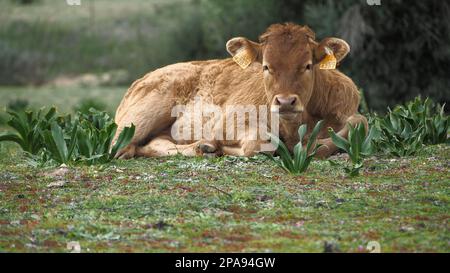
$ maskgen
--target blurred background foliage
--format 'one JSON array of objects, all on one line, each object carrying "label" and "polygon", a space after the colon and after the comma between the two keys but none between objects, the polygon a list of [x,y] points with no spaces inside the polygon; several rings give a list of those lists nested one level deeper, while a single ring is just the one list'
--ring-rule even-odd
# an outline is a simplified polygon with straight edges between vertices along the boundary
[{"label": "blurred background foliage", "polygon": [[196,59],[226,58],[225,42],[229,39],[236,36],[245,36],[254,40],[272,23],[291,21],[296,23],[309,25],[316,33],[318,41],[330,35],[346,39],[352,47],[352,52],[341,65],[341,69],[351,77],[365,93],[368,105],[373,110],[383,110],[398,103],[409,100],[419,94],[429,96],[438,102],[445,103],[450,94],[450,2],[441,0],[416,1],[404,0],[381,0],[381,6],[369,6],[366,0],[226,0],[81,0],[82,6],[67,6],[66,1],[42,0],[5,0],[0,2],[0,85],[39,85],[76,79],[89,83],[97,81],[101,85],[127,85],[149,71],[168,64]]}]

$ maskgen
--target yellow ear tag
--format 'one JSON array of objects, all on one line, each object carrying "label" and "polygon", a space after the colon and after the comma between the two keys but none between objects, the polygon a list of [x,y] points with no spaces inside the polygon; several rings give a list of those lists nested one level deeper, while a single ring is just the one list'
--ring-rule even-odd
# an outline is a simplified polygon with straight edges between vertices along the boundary
[{"label": "yellow ear tag", "polygon": [[245,69],[254,61],[255,57],[250,50],[244,49],[243,49],[239,51],[238,52],[233,58],[234,61],[243,69]]},{"label": "yellow ear tag", "polygon": [[327,70],[336,69],[337,61],[337,60],[332,51],[330,50],[331,51],[327,51],[327,53],[323,60],[319,63],[319,68],[322,70]]}]

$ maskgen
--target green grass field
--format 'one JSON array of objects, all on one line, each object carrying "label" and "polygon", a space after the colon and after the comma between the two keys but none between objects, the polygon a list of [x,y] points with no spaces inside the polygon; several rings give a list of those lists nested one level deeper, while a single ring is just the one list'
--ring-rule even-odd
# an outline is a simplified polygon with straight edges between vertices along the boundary
[{"label": "green grass field", "polygon": [[109,113],[114,113],[122,98],[126,92],[128,87],[75,87],[10,87],[0,86],[0,112],[4,112],[9,102],[20,99],[28,101],[31,109],[38,109],[42,107],[56,106],[58,110],[63,113],[73,112],[74,108],[85,99],[92,99],[103,102],[106,106]]},{"label": "green grass field", "polygon": [[[33,166],[14,144],[4,143],[0,145],[0,252],[67,252],[67,243],[75,241],[80,244],[82,252],[148,252],[185,251],[251,252],[322,252],[326,250],[349,252],[365,252],[369,241],[379,241],[382,252],[450,252],[449,211],[450,147],[446,145],[428,147],[416,157],[398,158],[375,157],[368,159],[360,177],[347,178],[341,169],[325,161],[314,161],[305,175],[296,177],[285,174],[263,157],[247,158],[224,157],[218,158],[194,158],[174,157],[117,161],[101,166],[75,166],[65,170]],[[103,98],[111,109],[115,108],[126,88],[51,89],[0,88],[0,95],[2,106],[13,98],[28,98],[33,107],[56,104],[63,111],[70,111],[81,98],[88,96]]]},{"label": "green grass field", "polygon": [[[131,1],[109,0],[82,1],[81,6],[69,6],[63,1],[43,0],[31,5],[18,5],[9,0],[0,2],[0,36],[2,40],[0,44],[0,84],[12,85],[44,84],[62,76],[71,77],[86,73],[95,74],[119,70],[127,72],[121,79],[114,79],[121,85],[128,85],[136,78],[153,69],[188,58],[188,50],[198,45],[194,38],[188,42],[184,39],[183,44],[178,41],[186,36],[179,34],[180,20],[194,18],[195,14],[185,9],[193,9],[188,0],[135,0]],[[220,48],[225,55],[225,43]]]},{"label": "green grass field", "polygon": [[[449,213],[449,180],[448,165],[450,150],[448,146],[429,147],[423,154],[414,158],[369,160],[362,176],[351,179],[345,178],[342,172],[325,161],[314,161],[306,176],[294,177],[282,173],[266,160],[260,157],[250,159],[227,157],[213,159],[176,157],[160,159],[142,159],[127,161],[118,161],[108,165],[92,167],[74,167],[58,177],[53,170],[30,167],[16,149],[5,147],[1,150],[0,176],[0,251],[13,252],[65,252],[68,241],[78,241],[83,252],[164,252],[168,251],[299,252],[323,252],[325,242],[330,243],[335,251],[352,252],[364,252],[369,241],[379,241],[382,252],[449,252],[450,234],[448,229]],[[52,187],[56,181],[64,181]]]}]

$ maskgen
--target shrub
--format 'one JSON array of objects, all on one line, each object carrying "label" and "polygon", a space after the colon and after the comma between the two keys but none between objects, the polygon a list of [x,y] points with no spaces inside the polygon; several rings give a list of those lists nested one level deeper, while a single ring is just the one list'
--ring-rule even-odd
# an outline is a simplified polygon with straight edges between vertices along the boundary
[{"label": "shrub", "polygon": [[[342,38],[350,44],[352,49],[350,54],[342,64],[341,69],[349,75],[358,85],[363,86],[367,96],[367,101],[372,110],[385,111],[387,105],[396,105],[421,94],[432,97],[436,101],[443,103],[447,100],[450,81],[448,74],[448,68],[450,64],[450,52],[447,47],[450,42],[450,25],[441,18],[447,18],[450,14],[450,2],[441,0],[417,1],[400,0],[394,1],[383,1],[381,9],[367,5],[366,1],[343,0],[339,1],[323,0],[307,0],[301,2],[305,6],[305,10],[292,18],[296,20],[303,15],[304,19],[296,22],[309,24],[316,32],[319,38],[334,36]],[[288,3],[284,8],[288,8],[293,5]]]}]

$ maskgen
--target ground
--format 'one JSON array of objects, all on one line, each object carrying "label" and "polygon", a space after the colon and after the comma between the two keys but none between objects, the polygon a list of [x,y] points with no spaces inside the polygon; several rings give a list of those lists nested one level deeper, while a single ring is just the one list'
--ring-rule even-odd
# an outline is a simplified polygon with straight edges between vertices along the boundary
[{"label": "ground", "polygon": [[[222,157],[218,158],[196,158],[174,157],[117,161],[101,166],[38,167],[31,164],[14,144],[2,144],[0,148],[0,252],[68,252],[67,243],[80,244],[81,252],[229,252],[322,252],[326,251],[365,252],[369,242],[378,241],[382,252],[450,252],[450,235],[449,226],[450,176],[449,169],[450,147],[446,145],[430,146],[415,157],[397,158],[379,156],[367,159],[361,177],[347,178],[340,167],[333,166],[327,161],[313,161],[306,175],[289,176],[262,156],[251,158]],[[37,106],[40,100],[50,105],[54,96],[45,97],[45,90],[29,90],[36,96],[27,96],[26,91],[15,92],[10,90],[8,94],[20,94],[31,99],[31,104]],[[117,94],[123,94],[126,89],[115,88]],[[0,98],[4,99],[8,95],[0,89]],[[98,92],[112,92],[107,88],[100,88]],[[117,99],[111,99],[110,104],[118,103]]]}]

